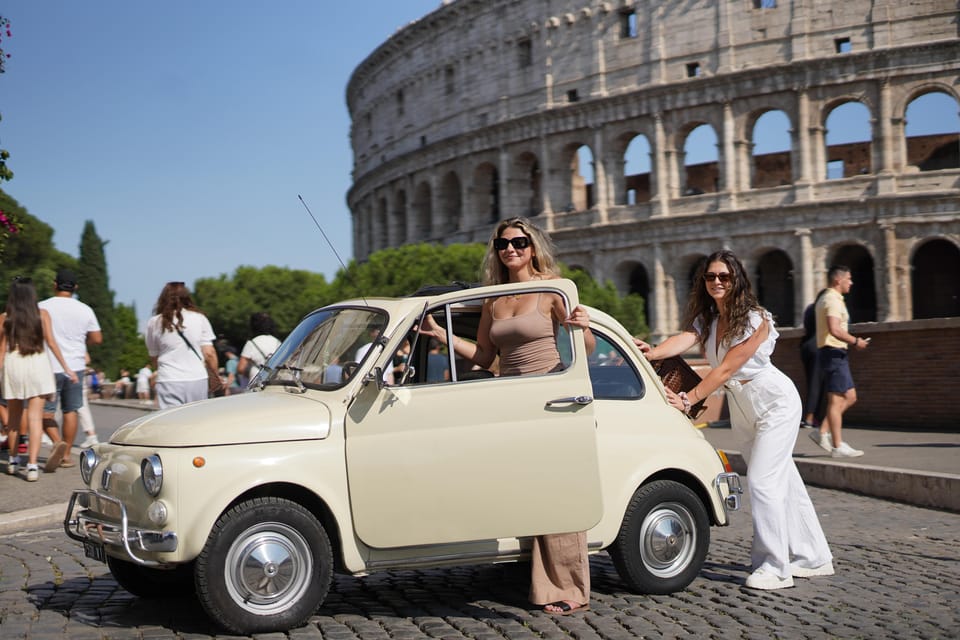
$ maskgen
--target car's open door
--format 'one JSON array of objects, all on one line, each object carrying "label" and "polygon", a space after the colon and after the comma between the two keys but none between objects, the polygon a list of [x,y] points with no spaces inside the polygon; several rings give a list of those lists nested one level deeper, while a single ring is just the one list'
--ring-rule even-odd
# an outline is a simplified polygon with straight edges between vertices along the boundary
[{"label": "car's open door", "polygon": [[[369,384],[349,410],[346,428],[347,468],[355,530],[363,543],[380,548],[457,542],[588,530],[600,520],[602,505],[590,381],[582,333],[574,330],[569,337],[573,360],[565,370],[548,374],[378,388]],[[565,279],[530,285],[529,289],[548,288],[564,296],[570,306],[577,304],[575,285]],[[465,301],[472,295],[470,291],[459,294]],[[480,289],[483,296],[490,296],[490,289]]]}]

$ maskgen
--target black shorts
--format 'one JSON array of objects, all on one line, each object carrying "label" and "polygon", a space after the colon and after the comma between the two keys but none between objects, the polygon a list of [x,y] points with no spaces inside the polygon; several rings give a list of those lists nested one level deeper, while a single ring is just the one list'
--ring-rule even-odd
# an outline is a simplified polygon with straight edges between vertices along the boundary
[{"label": "black shorts", "polygon": [[849,366],[847,350],[831,347],[823,347],[818,350],[818,362],[824,386],[827,392],[842,394],[855,387]]}]

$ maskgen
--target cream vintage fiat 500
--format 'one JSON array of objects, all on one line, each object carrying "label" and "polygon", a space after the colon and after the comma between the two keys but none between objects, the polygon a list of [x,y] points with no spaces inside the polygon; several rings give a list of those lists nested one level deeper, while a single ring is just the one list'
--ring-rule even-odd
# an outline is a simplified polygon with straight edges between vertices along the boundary
[{"label": "cream vintage fiat 500", "polygon": [[[286,339],[255,381],[255,391],[152,413],[121,427],[110,440],[83,453],[80,472],[87,488],[72,493],[64,523],[68,536],[83,543],[86,555],[105,562],[118,582],[131,593],[148,598],[193,590],[212,620],[242,635],[301,626],[324,601],[335,571],[357,575],[382,570],[521,560],[527,557],[531,535],[587,530],[590,552],[608,551],[627,589],[665,595],[685,588],[699,573],[708,550],[711,525],[727,525],[727,510],[739,507],[740,479],[688,419],[667,404],[662,385],[621,324],[603,312],[589,309],[597,349],[586,354],[582,331],[558,332],[564,369],[544,375],[498,377],[493,371],[477,370],[447,353],[443,375],[429,375],[439,364],[416,329],[425,314],[462,339],[474,337],[483,300],[496,296],[543,291],[560,294],[571,309],[577,302],[576,286],[568,279],[482,288],[464,288],[397,299],[367,298],[327,306],[308,315]],[[543,498],[563,491],[563,504]]]}]

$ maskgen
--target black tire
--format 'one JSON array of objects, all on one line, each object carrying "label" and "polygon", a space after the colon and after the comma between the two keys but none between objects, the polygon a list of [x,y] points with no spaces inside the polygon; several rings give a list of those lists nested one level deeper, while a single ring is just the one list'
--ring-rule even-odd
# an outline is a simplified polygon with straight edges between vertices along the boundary
[{"label": "black tire", "polygon": [[223,627],[241,635],[287,630],[303,625],[322,603],[328,592],[333,575],[333,557],[328,535],[316,517],[300,505],[285,499],[269,497],[252,499],[237,505],[222,515],[214,526],[196,563],[196,593],[208,615]]},{"label": "black tire", "polygon": [[710,539],[709,518],[705,506],[693,491],[684,485],[674,481],[658,480],[642,487],[636,491],[628,506],[618,536],[608,551],[621,578],[632,591],[650,594],[670,594],[685,589],[700,572],[708,551]]},{"label": "black tire", "polygon": [[119,585],[132,594],[144,598],[160,598],[191,597],[195,596],[193,568],[193,564],[182,565],[171,569],[160,569],[142,566],[131,562],[107,556],[106,560],[108,568]]}]

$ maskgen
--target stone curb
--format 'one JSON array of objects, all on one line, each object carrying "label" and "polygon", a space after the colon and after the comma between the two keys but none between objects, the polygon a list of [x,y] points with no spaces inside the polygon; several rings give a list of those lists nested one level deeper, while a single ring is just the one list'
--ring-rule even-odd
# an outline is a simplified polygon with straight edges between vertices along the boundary
[{"label": "stone curb", "polygon": [[[863,465],[849,465],[838,462],[795,459],[797,467],[805,483],[821,487],[852,492],[868,496],[907,503],[915,506],[945,510],[960,513],[960,475],[931,472],[919,472],[911,470]],[[734,470],[742,476],[746,476],[746,465],[740,452],[724,450]]]},{"label": "stone curb", "polygon": [[32,529],[46,528],[63,522],[68,504],[64,502],[0,515],[0,535],[19,533]]}]

